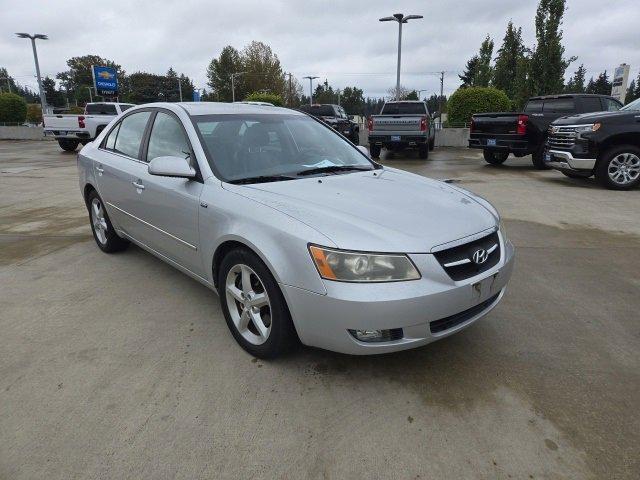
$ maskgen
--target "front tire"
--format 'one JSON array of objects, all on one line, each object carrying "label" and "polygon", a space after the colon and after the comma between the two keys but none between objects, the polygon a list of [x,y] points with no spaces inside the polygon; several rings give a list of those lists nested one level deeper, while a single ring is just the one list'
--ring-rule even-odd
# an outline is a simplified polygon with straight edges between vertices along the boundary
[{"label": "front tire", "polygon": [[219,269],[218,282],[221,304],[227,325],[235,339],[241,347],[253,356],[266,359],[274,358],[291,350],[297,344],[297,335],[286,302],[276,281],[266,266],[257,255],[247,249],[239,249],[231,250],[223,259]]},{"label": "front tire", "polygon": [[633,145],[620,145],[611,148],[604,152],[597,165],[595,173],[596,179],[600,184],[609,189],[618,190],[629,190],[640,185],[640,148]]},{"label": "front tire", "polygon": [[544,161],[544,145],[532,154],[532,162],[535,168],[539,170],[547,170],[551,168]]},{"label": "front tire", "polygon": [[381,147],[379,145],[371,144],[370,143],[369,148],[369,149],[371,157],[375,159],[379,159],[381,151]]},{"label": "front tire", "polygon": [[97,245],[104,253],[114,253],[125,249],[129,246],[129,241],[122,238],[117,235],[113,226],[109,218],[101,198],[94,189],[87,197],[87,206],[89,210],[91,228]]},{"label": "front tire", "polygon": [[425,160],[429,158],[429,145],[430,144],[426,143],[424,144],[420,144],[418,148],[418,155],[420,159],[425,159]]},{"label": "front tire", "polygon": [[435,146],[435,137],[429,141],[429,150],[432,151],[434,150]]},{"label": "front tire", "polygon": [[68,139],[58,139],[58,143],[61,148],[66,151],[71,152],[75,151],[77,148],[80,142],[78,140]]},{"label": "front tire", "polygon": [[504,163],[507,159],[510,153],[506,152],[499,152],[491,150],[483,150],[483,155],[486,162],[492,165],[500,165]]}]

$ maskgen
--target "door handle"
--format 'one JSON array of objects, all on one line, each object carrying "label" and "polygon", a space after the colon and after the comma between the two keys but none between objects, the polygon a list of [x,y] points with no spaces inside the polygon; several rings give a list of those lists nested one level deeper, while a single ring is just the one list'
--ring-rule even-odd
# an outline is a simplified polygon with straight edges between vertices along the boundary
[{"label": "door handle", "polygon": [[104,168],[100,165],[96,167],[96,171],[100,174],[102,174],[104,172]]},{"label": "door handle", "polygon": [[144,190],[145,188],[145,187],[142,183],[138,183],[138,181],[133,181],[132,183],[137,189]]}]

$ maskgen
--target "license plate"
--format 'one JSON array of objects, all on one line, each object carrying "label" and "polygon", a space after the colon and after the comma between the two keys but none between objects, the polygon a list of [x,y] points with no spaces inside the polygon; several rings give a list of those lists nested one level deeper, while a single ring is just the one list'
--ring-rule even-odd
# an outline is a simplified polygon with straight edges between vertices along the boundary
[{"label": "license plate", "polygon": [[66,131],[59,131],[59,135],[63,136],[67,135],[68,132]]},{"label": "license plate", "polygon": [[545,162],[548,162],[552,161],[553,156],[551,155],[553,154],[547,153],[545,155]]},{"label": "license plate", "polygon": [[471,285],[472,296],[477,299],[484,298],[488,298],[493,294],[497,293],[497,289],[495,286],[496,280],[498,279],[500,272],[498,271],[492,275],[482,280]]},{"label": "license plate", "polygon": [[390,139],[391,141],[398,142],[402,139],[401,138],[400,136],[393,135],[395,136],[391,136]]},{"label": "license plate", "polygon": [[487,146],[496,146],[496,139],[487,139]]}]

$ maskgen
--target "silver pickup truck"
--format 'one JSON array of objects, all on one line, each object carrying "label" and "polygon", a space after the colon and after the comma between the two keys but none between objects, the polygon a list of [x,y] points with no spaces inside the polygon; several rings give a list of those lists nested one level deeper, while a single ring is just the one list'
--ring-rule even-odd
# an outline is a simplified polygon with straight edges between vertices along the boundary
[{"label": "silver pickup truck", "polygon": [[370,153],[373,158],[378,158],[383,147],[389,150],[396,151],[407,149],[417,149],[420,158],[427,159],[430,151],[434,149],[435,133],[435,128],[427,107],[426,103],[422,101],[408,101],[390,101],[385,103],[379,115],[372,115],[368,121],[368,137]]}]

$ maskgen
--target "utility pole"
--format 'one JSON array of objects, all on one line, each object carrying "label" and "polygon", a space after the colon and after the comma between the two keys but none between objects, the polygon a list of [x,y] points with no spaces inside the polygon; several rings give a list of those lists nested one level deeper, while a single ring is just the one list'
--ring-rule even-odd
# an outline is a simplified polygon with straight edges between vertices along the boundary
[{"label": "utility pole", "polygon": [[396,100],[400,100],[400,82],[401,60],[402,27],[402,23],[408,23],[408,20],[415,19],[420,19],[424,17],[420,15],[408,15],[406,16],[401,13],[397,13],[389,17],[380,18],[379,21],[383,22],[390,21],[395,21],[399,23],[398,40],[397,70],[396,93]]},{"label": "utility pole", "polygon": [[31,35],[26,33],[15,33],[20,38],[29,38],[31,41],[35,64],[38,83],[39,88],[39,92],[41,103],[41,107],[43,114],[48,113],[48,108],[42,82],[39,65],[36,46],[35,41],[36,39],[47,40],[49,36],[42,34],[35,34]]},{"label": "utility pole", "polygon": [[290,73],[288,73],[288,99],[287,103],[289,107],[290,106],[292,105],[292,74]]},{"label": "utility pole", "polygon": [[442,106],[443,92],[444,76],[445,72],[441,70],[440,75],[440,95],[438,100],[439,102],[439,118],[440,128],[442,128]]},{"label": "utility pole", "polygon": [[180,77],[177,77],[179,90],[179,94],[180,102],[183,102],[183,98],[181,85],[181,81]]},{"label": "utility pole", "polygon": [[244,72],[239,72],[231,73],[231,77],[232,95],[232,102],[235,102],[235,85],[234,81],[236,76],[239,76],[247,72],[242,71]]},{"label": "utility pole", "polygon": [[313,103],[313,90],[312,85],[313,79],[315,79],[320,78],[317,76],[306,76],[302,78],[309,79],[310,89],[310,105],[314,104]]}]

